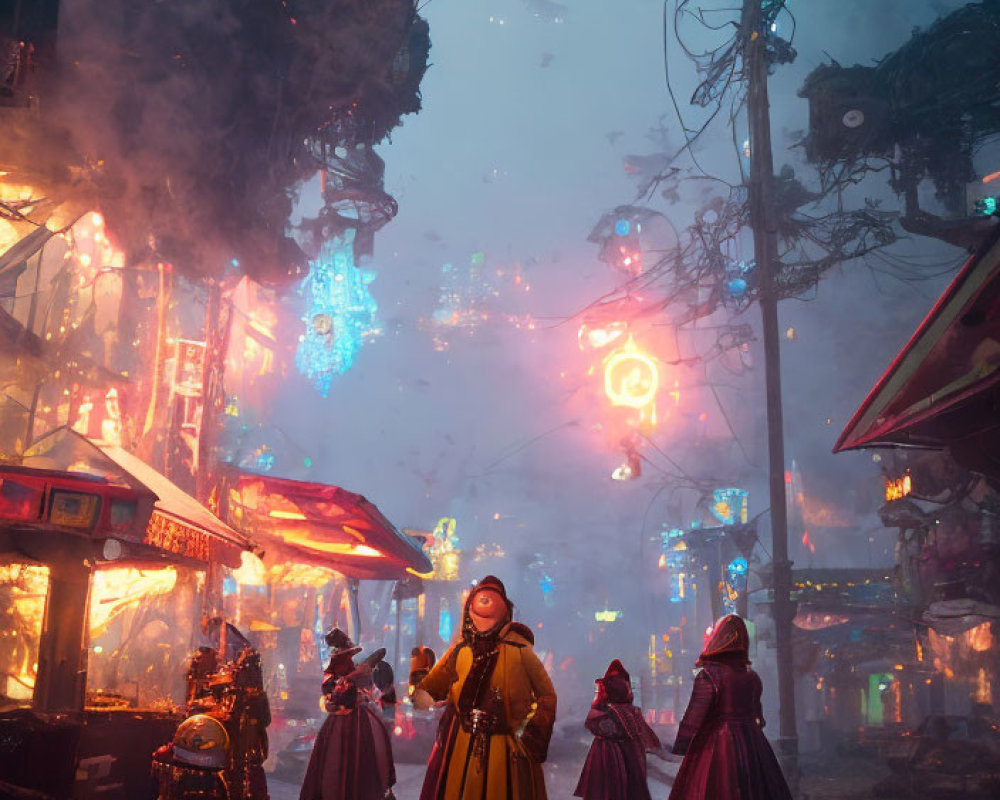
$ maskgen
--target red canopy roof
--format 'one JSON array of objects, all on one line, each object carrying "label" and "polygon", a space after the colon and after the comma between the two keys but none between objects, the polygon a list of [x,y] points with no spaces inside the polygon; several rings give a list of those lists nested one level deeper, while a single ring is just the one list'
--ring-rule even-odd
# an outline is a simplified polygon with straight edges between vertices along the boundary
[{"label": "red canopy roof", "polygon": [[38,438],[24,455],[20,475],[61,476],[60,480],[79,480],[83,491],[92,486],[127,487],[135,491],[138,497],[148,497],[153,500],[151,510],[148,505],[140,509],[138,518],[125,529],[118,531],[93,528],[91,536],[112,536],[129,540],[163,552],[203,562],[213,561],[239,567],[241,551],[253,549],[250,540],[233,530],[196,500],[140,459],[119,447],[92,440],[64,426]]},{"label": "red canopy roof", "polygon": [[983,449],[987,441],[1000,433],[1000,417],[996,410],[997,391],[1000,386],[1000,226],[996,227],[977,252],[969,259],[851,419],[835,445],[834,452],[870,446],[912,446],[938,448],[947,446],[971,456],[970,448]]},{"label": "red canopy roof", "polygon": [[297,481],[242,471],[232,467],[225,467],[221,472],[220,499],[221,514],[229,523],[266,547],[279,549],[292,560],[329,568],[358,579],[398,579],[404,577],[408,569],[420,573],[431,572],[432,565],[418,542],[397,530],[372,503],[362,496],[331,485]]}]

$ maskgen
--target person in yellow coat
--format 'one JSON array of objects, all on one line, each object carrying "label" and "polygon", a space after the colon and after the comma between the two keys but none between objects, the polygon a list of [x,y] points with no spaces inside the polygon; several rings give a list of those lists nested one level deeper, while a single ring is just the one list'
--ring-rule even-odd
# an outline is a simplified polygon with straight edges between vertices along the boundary
[{"label": "person in yellow coat", "polygon": [[489,575],[476,585],[465,603],[461,639],[447,651],[413,692],[416,708],[430,708],[435,701],[444,703],[445,707],[419,800],[547,800],[542,765],[545,761],[556,713],[556,695],[550,679],[533,649],[533,634],[529,628],[512,620],[513,607],[500,580]]}]

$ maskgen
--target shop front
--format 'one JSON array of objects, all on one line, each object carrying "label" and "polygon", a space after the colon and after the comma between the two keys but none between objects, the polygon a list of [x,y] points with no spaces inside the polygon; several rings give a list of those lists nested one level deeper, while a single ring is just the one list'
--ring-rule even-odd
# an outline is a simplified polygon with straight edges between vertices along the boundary
[{"label": "shop front", "polygon": [[140,798],[150,795],[150,753],[170,739],[182,716],[187,660],[200,639],[202,619],[219,609],[221,567],[238,565],[251,544],[154,470],[122,449],[91,440],[62,428],[38,441],[17,465],[0,465],[0,604],[4,609],[0,656],[0,782],[56,798]]},{"label": "shop front", "polygon": [[270,731],[274,763],[287,754],[289,747],[319,719],[318,689],[328,653],[323,633],[337,625],[369,651],[385,646],[398,672],[399,630],[399,609],[410,600],[417,573],[427,573],[432,567],[419,542],[398,530],[367,498],[336,486],[286,479],[227,466],[220,469],[213,497],[221,518],[261,546],[260,558],[246,554],[241,568],[227,575],[224,585],[226,617],[246,631],[260,654],[275,716]]}]

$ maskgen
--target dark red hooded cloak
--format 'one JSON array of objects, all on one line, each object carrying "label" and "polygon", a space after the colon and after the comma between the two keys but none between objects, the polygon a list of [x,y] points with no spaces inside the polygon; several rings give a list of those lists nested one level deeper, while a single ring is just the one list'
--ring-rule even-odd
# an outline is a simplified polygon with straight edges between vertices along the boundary
[{"label": "dark red hooded cloak", "polygon": [[574,795],[587,800],[650,800],[646,775],[646,750],[660,750],[660,741],[634,705],[629,675],[619,660],[615,659],[602,679],[597,679],[597,696],[584,724],[595,737],[589,752]]},{"label": "dark red hooded cloak", "polygon": [[695,680],[690,702],[679,729],[673,752],[685,756],[673,785],[669,800],[704,800],[709,797],[730,800],[791,800],[791,795],[777,760],[762,730],[764,723],[761,705],[762,684],[758,675],[751,669],[748,655],[749,637],[743,619],[729,614],[716,624],[696,664],[703,668]]}]

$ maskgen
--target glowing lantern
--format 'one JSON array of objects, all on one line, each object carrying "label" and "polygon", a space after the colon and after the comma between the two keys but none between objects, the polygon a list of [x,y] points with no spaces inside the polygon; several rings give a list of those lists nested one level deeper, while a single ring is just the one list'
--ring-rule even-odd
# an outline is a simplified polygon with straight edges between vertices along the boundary
[{"label": "glowing lantern", "polygon": [[233,572],[233,577],[238,584],[249,586],[264,586],[267,582],[267,571],[264,564],[259,557],[254,554],[244,550],[240,555],[241,561],[241,566]]},{"label": "glowing lantern", "polygon": [[729,281],[726,286],[730,294],[735,298],[740,298],[746,293],[747,287],[747,283],[744,278],[738,277]]},{"label": "glowing lantern", "polygon": [[748,569],[748,562],[746,558],[739,557],[730,562],[726,569],[732,581],[739,577],[747,575]]},{"label": "glowing lantern", "polygon": [[644,409],[654,404],[659,385],[659,371],[655,359],[639,349],[630,336],[624,346],[611,353],[605,361],[604,384],[605,392],[613,405],[640,409]]},{"label": "glowing lantern", "polygon": [[977,216],[991,216],[997,213],[998,205],[998,198],[995,196],[990,196],[975,201],[974,206],[974,214]]},{"label": "glowing lantern", "polygon": [[887,502],[901,499],[911,494],[912,490],[912,480],[908,471],[903,477],[895,479],[885,479],[885,498]]},{"label": "glowing lantern", "polygon": [[581,350],[592,349],[601,349],[620,339],[627,331],[627,322],[612,322],[596,327],[591,327],[585,323],[580,328],[578,334],[578,340]]}]

